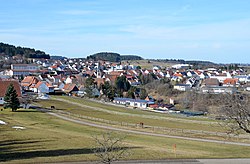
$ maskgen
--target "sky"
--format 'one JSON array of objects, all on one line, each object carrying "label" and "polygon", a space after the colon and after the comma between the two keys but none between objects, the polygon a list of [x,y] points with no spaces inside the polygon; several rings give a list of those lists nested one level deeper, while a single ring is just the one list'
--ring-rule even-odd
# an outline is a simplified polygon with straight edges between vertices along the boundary
[{"label": "sky", "polygon": [[84,57],[99,52],[114,52],[124,55],[138,55],[146,59],[170,59],[201,60],[210,61],[218,63],[250,63],[250,0],[0,0],[1,7],[0,12],[0,42],[11,44],[17,46],[33,48],[44,51],[49,54],[70,57]]}]

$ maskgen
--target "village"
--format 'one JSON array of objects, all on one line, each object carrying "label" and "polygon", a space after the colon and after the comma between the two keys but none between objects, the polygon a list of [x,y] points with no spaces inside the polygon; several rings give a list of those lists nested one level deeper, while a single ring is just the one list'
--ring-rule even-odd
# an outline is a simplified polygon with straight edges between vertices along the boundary
[{"label": "village", "polygon": [[149,94],[140,97],[141,87],[143,83],[141,76],[153,75],[154,80],[169,79],[173,85],[172,89],[180,93],[186,92],[192,90],[204,94],[216,94],[246,92],[250,91],[250,77],[245,70],[240,68],[232,70],[219,70],[215,68],[197,69],[193,69],[191,64],[176,64],[164,69],[157,65],[153,65],[151,69],[142,68],[138,65],[122,64],[121,62],[97,61],[80,59],[71,59],[65,58],[61,60],[41,59],[31,59],[30,64],[11,64],[11,69],[7,69],[1,72],[0,79],[0,105],[3,105],[5,93],[8,85],[13,82],[19,98],[23,97],[23,104],[27,104],[25,98],[31,95],[36,95],[36,99],[49,99],[49,95],[64,95],[82,97],[87,97],[87,93],[86,78],[92,78],[94,84],[91,88],[91,97],[107,101],[104,95],[103,84],[108,82],[111,86],[115,85],[117,78],[123,76],[129,84],[129,85],[137,88],[134,92],[132,97],[127,95],[125,91],[120,94],[114,93],[113,97],[107,100],[117,104],[135,108],[153,110],[157,112],[180,112],[175,107],[175,99],[171,97],[163,102],[159,102],[156,97],[154,97]]}]

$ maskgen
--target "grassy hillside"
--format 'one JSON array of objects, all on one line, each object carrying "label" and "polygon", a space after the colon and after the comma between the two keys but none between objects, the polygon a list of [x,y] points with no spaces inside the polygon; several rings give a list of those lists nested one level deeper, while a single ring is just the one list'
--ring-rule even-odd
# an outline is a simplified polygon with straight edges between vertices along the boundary
[{"label": "grassy hillside", "polygon": [[[20,110],[17,112],[12,112],[9,110],[0,111],[0,119],[8,124],[6,125],[0,125],[0,162],[13,163],[39,163],[50,162],[73,161],[85,161],[98,160],[93,154],[91,150],[92,150],[94,143],[92,136],[102,134],[105,130],[86,126],[62,120],[48,114],[30,109],[28,110]],[[125,143],[130,149],[131,155],[126,159],[166,159],[175,158],[175,155],[172,148],[173,144],[177,144],[176,158],[241,158],[250,157],[250,148],[245,146],[227,145],[224,144],[200,142],[176,139],[129,134],[120,133],[127,136]],[[21,126],[27,128],[23,130],[18,130],[11,128],[14,126]],[[70,108],[70,104],[64,108]],[[67,104],[61,102],[62,106]],[[127,117],[128,121],[131,117]]]}]

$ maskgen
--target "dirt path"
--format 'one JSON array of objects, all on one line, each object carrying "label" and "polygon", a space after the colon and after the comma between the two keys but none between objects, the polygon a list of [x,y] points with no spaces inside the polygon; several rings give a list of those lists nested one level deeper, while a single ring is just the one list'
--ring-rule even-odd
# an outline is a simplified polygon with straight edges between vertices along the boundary
[{"label": "dirt path", "polygon": [[[176,121],[184,123],[186,122],[187,123],[205,124],[218,124],[213,122],[207,121],[191,120],[184,119],[178,118],[164,117],[151,115],[135,114],[123,112],[117,111],[113,111],[98,107],[94,107],[87,105],[82,104],[80,103],[74,102],[60,98],[52,98],[52,99],[65,102],[79,106],[85,108],[87,108],[95,110],[112,114],[127,116],[138,117],[153,119],[164,120]],[[119,107],[121,107],[120,105]]]},{"label": "dirt path", "polygon": [[175,136],[163,134],[159,134],[147,132],[145,132],[133,130],[119,128],[106,125],[102,125],[88,122],[86,121],[73,119],[73,118],[66,117],[58,114],[47,111],[45,111],[49,114],[62,119],[65,120],[80,124],[95,127],[100,128],[117,131],[121,131],[123,132],[137,134],[141,135],[145,135],[161,137],[171,138],[180,139],[188,140],[193,141],[206,142],[222,144],[238,145],[241,146],[250,146],[250,144],[246,143],[233,142],[227,141],[222,141],[207,139],[194,138],[178,136]]}]

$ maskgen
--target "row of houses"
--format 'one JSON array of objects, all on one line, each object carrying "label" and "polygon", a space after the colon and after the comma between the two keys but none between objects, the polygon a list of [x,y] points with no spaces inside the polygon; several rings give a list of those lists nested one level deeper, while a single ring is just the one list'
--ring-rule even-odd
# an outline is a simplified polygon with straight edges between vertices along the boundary
[{"label": "row of houses", "polygon": [[179,65],[172,68],[161,69],[159,66],[155,66],[151,69],[140,69],[136,66],[130,65],[123,65],[120,63],[113,63],[106,61],[86,61],[79,59],[65,59],[63,60],[56,60],[52,61],[44,60],[43,61],[35,60],[33,64],[12,64],[10,69],[3,72],[4,75],[10,76],[15,78],[24,79],[19,83],[23,90],[38,93],[49,94],[57,92],[63,92],[67,94],[74,94],[78,92],[84,93],[84,80],[88,77],[93,77],[97,86],[95,90],[96,95],[100,95],[100,85],[106,81],[113,85],[117,77],[121,76],[125,76],[128,82],[133,86],[141,85],[140,76],[145,76],[153,73],[155,79],[168,78],[175,82],[174,89],[182,91],[187,91],[194,88],[202,93],[223,93],[227,92],[231,93],[236,92],[239,87],[243,87],[246,90],[250,90],[250,77],[241,69],[238,70],[222,71],[212,68],[208,68],[203,70],[193,70],[191,65]]}]

